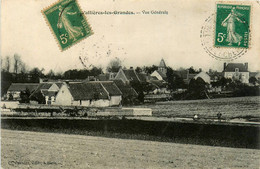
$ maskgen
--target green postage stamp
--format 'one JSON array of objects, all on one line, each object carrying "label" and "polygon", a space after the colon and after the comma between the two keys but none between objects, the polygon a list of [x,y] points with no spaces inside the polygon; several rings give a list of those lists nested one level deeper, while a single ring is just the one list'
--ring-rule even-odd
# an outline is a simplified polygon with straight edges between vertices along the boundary
[{"label": "green postage stamp", "polygon": [[242,5],[222,4],[217,4],[216,14],[215,41],[215,46],[218,47],[230,47],[247,48],[249,47],[249,43],[250,23],[250,13],[251,7],[247,5]]},{"label": "green postage stamp", "polygon": [[62,51],[68,48],[74,44],[89,36],[93,34],[92,30],[80,8],[76,0],[61,0],[47,8],[42,10],[43,15],[44,15],[51,30],[55,37],[58,41],[59,46]]}]

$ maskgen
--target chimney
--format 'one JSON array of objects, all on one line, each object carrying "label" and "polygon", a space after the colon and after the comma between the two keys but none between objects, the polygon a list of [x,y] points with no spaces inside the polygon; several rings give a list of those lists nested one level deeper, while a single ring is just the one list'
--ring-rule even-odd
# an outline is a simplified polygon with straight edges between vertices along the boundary
[{"label": "chimney", "polygon": [[224,64],[224,69],[222,70],[225,70],[226,66],[226,61]]},{"label": "chimney", "polygon": [[247,63],[246,61],[245,66],[246,71],[248,71],[248,61]]},{"label": "chimney", "polygon": [[202,72],[202,68],[199,68],[199,72]]}]

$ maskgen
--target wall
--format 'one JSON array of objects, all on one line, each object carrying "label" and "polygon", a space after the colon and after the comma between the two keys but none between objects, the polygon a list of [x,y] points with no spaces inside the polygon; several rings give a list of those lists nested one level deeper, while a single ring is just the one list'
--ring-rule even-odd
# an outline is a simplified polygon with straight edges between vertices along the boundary
[{"label": "wall", "polygon": [[157,77],[158,80],[163,80],[163,79],[160,74],[156,71],[155,71],[150,75],[153,76]]},{"label": "wall", "polygon": [[[243,83],[249,83],[249,72],[224,72],[224,77],[226,78],[230,78],[237,77],[238,79],[236,80],[239,80]],[[237,75],[235,74],[238,73]]]},{"label": "wall", "polygon": [[58,105],[72,105],[72,102],[73,98],[68,88],[67,89],[67,85],[64,84],[59,91],[56,97],[56,102],[53,104]]},{"label": "wall", "polygon": [[124,83],[129,82],[127,78],[125,76],[122,69],[121,68],[115,78],[116,79],[121,79]]},{"label": "wall", "polygon": [[7,91],[6,97],[7,95],[7,101],[9,99],[9,95],[12,94],[13,98],[13,100],[19,100],[20,98],[20,91]]},{"label": "wall", "polygon": [[112,106],[116,106],[120,105],[122,98],[122,96],[111,96],[110,98],[109,105]]},{"label": "wall", "polygon": [[17,101],[2,101],[1,100],[0,105],[2,109],[3,107],[13,109],[14,108],[18,108],[19,102]]}]

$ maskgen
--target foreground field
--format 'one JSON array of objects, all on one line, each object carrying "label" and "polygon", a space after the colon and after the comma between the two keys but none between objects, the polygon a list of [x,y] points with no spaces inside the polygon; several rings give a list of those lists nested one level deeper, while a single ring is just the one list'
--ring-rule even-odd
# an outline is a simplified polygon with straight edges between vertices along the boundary
[{"label": "foreground field", "polygon": [[260,150],[216,147],[181,144],[146,141],[115,139],[87,136],[44,133],[36,132],[14,131],[1,129],[2,136],[1,145],[2,154],[1,158],[2,162],[2,168],[88,168],[173,168],[255,168],[259,168]]},{"label": "foreground field", "polygon": [[226,119],[239,118],[252,118],[250,117],[260,118],[260,97],[258,96],[256,97],[244,97],[228,98],[210,99],[204,100],[176,101],[162,102],[153,104],[138,106],[141,107],[152,108],[154,116],[175,117],[191,117],[195,114],[201,115],[199,117],[212,118],[217,118],[217,113],[222,113],[222,118]]}]

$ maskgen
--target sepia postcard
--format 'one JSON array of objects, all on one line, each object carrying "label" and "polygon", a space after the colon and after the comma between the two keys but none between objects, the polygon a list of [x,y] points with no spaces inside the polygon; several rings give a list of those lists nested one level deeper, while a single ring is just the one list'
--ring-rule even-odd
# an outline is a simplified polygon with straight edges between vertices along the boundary
[{"label": "sepia postcard", "polygon": [[7,169],[14,168],[114,168],[118,169],[133,168],[255,168],[260,168],[260,14],[260,0],[127,0],[0,0],[0,45],[1,67],[1,168]]}]

